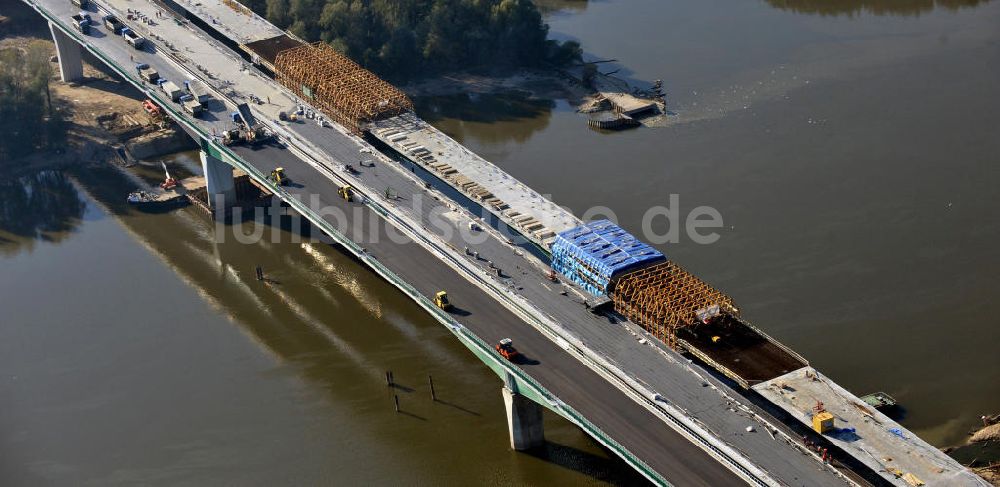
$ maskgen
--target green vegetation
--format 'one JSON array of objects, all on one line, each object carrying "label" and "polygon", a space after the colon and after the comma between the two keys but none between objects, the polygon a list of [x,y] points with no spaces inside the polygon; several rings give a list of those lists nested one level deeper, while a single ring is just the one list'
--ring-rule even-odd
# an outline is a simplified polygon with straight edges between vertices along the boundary
[{"label": "green vegetation", "polygon": [[35,41],[29,44],[23,49],[13,48],[0,49],[0,161],[29,154],[37,150],[54,147],[63,142],[65,135],[65,125],[61,114],[53,109],[49,86],[53,72],[49,61],[50,49],[44,42]]},{"label": "green vegetation", "polygon": [[246,5],[275,24],[308,41],[324,41],[368,69],[390,80],[399,81],[456,70],[474,70],[498,67],[534,67],[546,65],[563,65],[580,60],[582,51],[575,41],[560,42],[547,39],[548,29],[535,5],[529,0],[240,0]]}]

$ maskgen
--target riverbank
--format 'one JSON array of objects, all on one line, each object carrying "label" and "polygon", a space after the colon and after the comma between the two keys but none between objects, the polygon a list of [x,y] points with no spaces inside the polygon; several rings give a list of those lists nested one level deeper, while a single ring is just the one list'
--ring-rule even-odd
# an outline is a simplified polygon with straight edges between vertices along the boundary
[{"label": "riverbank", "polygon": [[1000,486],[1000,448],[998,444],[1000,440],[1000,414],[982,415],[983,426],[970,435],[967,445],[958,449],[965,448],[971,450],[971,454],[975,457],[968,464],[974,471],[995,486]]},{"label": "riverbank", "polygon": [[506,75],[496,74],[456,73],[422,80],[399,87],[411,97],[424,97],[447,96],[459,94],[494,94],[512,91],[520,91],[529,93],[533,96],[543,98],[565,98],[575,105],[580,105],[589,96],[593,95],[595,91],[580,84],[579,80],[553,70],[542,70],[522,69]]},{"label": "riverbank", "polygon": [[[149,115],[142,107],[143,96],[138,90],[84,59],[84,77],[80,82],[64,83],[60,80],[55,48],[45,24],[36,17],[27,15],[22,4],[16,2],[0,23],[0,50],[13,49],[24,51],[31,45],[44,45],[52,67],[52,80],[49,86],[54,110],[61,112],[66,118],[66,141],[61,147],[40,151],[5,162],[7,174],[15,175],[62,167],[71,164],[116,160],[124,164],[131,163],[131,158],[140,159],[151,158],[194,148],[195,144],[173,122]],[[125,152],[117,150],[120,146]]]},{"label": "riverbank", "polygon": [[452,96],[457,95],[494,95],[513,92],[527,93],[531,98],[566,100],[577,112],[586,115],[615,111],[608,99],[616,95],[627,97],[636,102],[650,104],[653,108],[639,120],[644,126],[661,126],[665,123],[667,113],[665,100],[657,80],[648,88],[634,86],[628,81],[614,76],[614,70],[605,74],[598,69],[599,64],[589,63],[564,69],[521,69],[508,74],[485,74],[460,72],[410,83],[401,87],[411,98]]}]

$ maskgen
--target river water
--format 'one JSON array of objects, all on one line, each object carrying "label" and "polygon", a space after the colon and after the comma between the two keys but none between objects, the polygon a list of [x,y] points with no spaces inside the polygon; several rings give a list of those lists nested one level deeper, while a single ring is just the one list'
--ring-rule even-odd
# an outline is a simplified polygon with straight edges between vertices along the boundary
[{"label": "river water", "polygon": [[[1000,181],[1000,126],[993,112],[1000,107],[1000,2],[903,1],[771,2],[637,0],[629,2],[545,2],[554,37],[579,39],[591,58],[619,60],[602,66],[639,85],[663,78],[672,115],[664,126],[610,134],[591,131],[565,100],[526,99],[520,94],[418,100],[422,112],[434,123],[527,183],[580,214],[592,205],[607,205],[625,227],[639,233],[644,212],[678,194],[682,216],[698,205],[714,206],[725,220],[717,243],[702,246],[685,237],[658,247],[670,257],[733,296],[749,319],[798,351],[828,375],[858,394],[884,389],[906,406],[904,424],[938,446],[958,443],[979,415],[999,409],[1000,365],[993,335],[997,324],[1000,220],[995,189]],[[405,298],[333,247],[291,243],[288,233],[275,228],[283,243],[215,243],[210,219],[194,207],[164,214],[136,213],[121,202],[133,184],[110,169],[92,168],[61,173],[42,172],[0,182],[0,485],[85,484],[624,484],[638,482],[635,474],[566,422],[547,414],[547,449],[535,455],[514,454],[508,448],[498,380],[455,340]],[[197,165],[191,153],[168,158],[173,167]],[[426,376],[433,375],[440,402],[431,403]],[[384,371],[392,370],[401,388],[386,388]],[[270,284],[252,278],[256,265],[264,267]],[[392,394],[399,394],[403,413],[393,412]]]},{"label": "river water", "polygon": [[[611,208],[623,226],[641,236],[647,209],[670,205],[670,195],[678,195],[681,226],[690,210],[707,204],[724,218],[718,241],[704,246],[680,231],[679,241],[657,246],[671,258],[732,296],[747,318],[806,357],[813,365],[858,395],[881,390],[895,397],[906,408],[902,423],[935,445],[960,444],[981,415],[1000,409],[1000,357],[993,337],[1000,322],[997,243],[1000,239],[1000,93],[1000,3],[969,1],[685,1],[639,0],[627,2],[547,1],[552,36],[580,40],[589,59],[618,60],[600,66],[643,88],[662,78],[671,115],[663,127],[599,134],[565,100],[525,99],[523,94],[420,99],[419,106],[443,130],[580,216],[596,204]],[[667,220],[658,217],[649,227],[658,235],[667,234]],[[481,116],[478,107],[487,107],[492,117]]]},{"label": "river water", "polygon": [[[195,207],[159,214],[138,213],[123,203],[134,183],[108,167],[62,173],[44,172],[3,182],[0,299],[0,370],[4,370],[0,390],[0,485],[158,484],[181,485],[345,485],[567,483],[629,482],[639,480],[622,462],[612,458],[579,430],[554,417],[547,419],[548,448],[532,456],[510,452],[499,381],[445,330],[394,289],[331,246],[294,242],[290,233],[270,227],[259,244],[217,243],[210,217]],[[175,175],[197,164],[197,153],[167,158]],[[388,389],[383,374],[391,369],[400,388]],[[432,376],[439,402],[431,402],[427,376]],[[264,268],[268,284],[255,280],[255,266]],[[402,413],[394,413],[393,394],[399,395]],[[149,168],[135,172],[154,176],[159,172]]]}]

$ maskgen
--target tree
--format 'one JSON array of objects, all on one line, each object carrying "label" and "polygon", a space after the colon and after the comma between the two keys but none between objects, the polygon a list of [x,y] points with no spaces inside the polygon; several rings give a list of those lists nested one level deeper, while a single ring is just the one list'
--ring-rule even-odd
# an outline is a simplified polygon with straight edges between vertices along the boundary
[{"label": "tree", "polygon": [[61,114],[52,106],[49,85],[52,75],[52,69],[48,61],[48,48],[40,43],[32,43],[23,51],[13,48],[0,50],[0,161],[25,155],[39,149],[51,147],[62,142],[64,138],[64,122]]},{"label": "tree", "polygon": [[[288,13],[289,9],[288,0],[265,0],[265,12],[262,14],[270,21],[279,27],[286,28],[291,24],[291,18]],[[246,6],[253,8],[252,4]],[[240,0],[242,1],[246,4],[246,0]]]},{"label": "tree", "polygon": [[515,66],[564,65],[579,61],[582,52],[578,43],[547,40],[548,29],[534,3],[529,0],[241,0],[249,7],[264,15],[272,22],[311,42],[319,40],[327,43],[365,67],[386,78],[399,81],[446,71]]}]

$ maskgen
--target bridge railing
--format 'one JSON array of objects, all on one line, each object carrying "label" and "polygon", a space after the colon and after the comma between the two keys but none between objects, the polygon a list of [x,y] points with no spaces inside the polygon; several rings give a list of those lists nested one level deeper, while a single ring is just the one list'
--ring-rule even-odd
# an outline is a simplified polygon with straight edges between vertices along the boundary
[{"label": "bridge railing", "polygon": [[[580,427],[590,435],[622,458],[648,479],[656,484],[667,486],[672,485],[661,475],[573,408],[566,404],[519,368],[514,367],[488,344],[434,304],[419,291],[364,251],[360,246],[342,234],[298,199],[270,181],[268,177],[251,164],[247,163],[230,149],[217,141],[215,136],[196,124],[192,123],[156,90],[148,87],[133,75],[132,69],[125,68],[99,50],[94,48],[73,29],[32,0],[23,0],[121,76],[137,87],[173,116],[175,121],[185,126],[190,132],[199,134],[204,148],[214,157],[220,158],[244,171],[275,194],[385,279],[401,290],[438,321],[445,325],[466,346],[498,373],[504,372],[517,379],[519,389],[534,400],[556,412]],[[384,218],[392,219],[389,212],[369,198],[365,198],[370,208]]]}]

